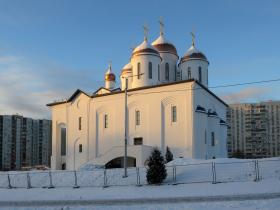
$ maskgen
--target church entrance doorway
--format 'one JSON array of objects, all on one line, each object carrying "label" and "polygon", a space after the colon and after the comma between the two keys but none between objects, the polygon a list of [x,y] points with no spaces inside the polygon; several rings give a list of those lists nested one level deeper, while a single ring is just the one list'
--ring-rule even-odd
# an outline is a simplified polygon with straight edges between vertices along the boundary
[{"label": "church entrance doorway", "polygon": [[[124,161],[124,158],[123,157],[120,157],[116,158],[110,161],[106,164],[105,163],[105,168],[123,168],[124,164],[123,165]],[[127,157],[127,166],[130,167],[136,167],[136,158],[132,157]]]}]

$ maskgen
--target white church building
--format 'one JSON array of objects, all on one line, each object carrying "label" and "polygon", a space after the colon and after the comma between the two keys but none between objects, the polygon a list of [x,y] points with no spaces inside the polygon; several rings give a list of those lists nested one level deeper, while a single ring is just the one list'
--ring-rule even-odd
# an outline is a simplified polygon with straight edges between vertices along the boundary
[{"label": "white church building", "polygon": [[[227,137],[226,112],[227,104],[208,89],[208,70],[209,62],[204,54],[195,47],[194,36],[192,44],[185,54],[180,58],[174,45],[166,39],[161,26],[160,36],[150,44],[145,34],[143,42],[133,50],[129,63],[123,67],[120,77],[120,87],[116,87],[116,77],[110,64],[105,74],[105,87],[101,87],[92,94],[88,94],[78,89],[68,100],[48,104],[52,113],[52,150],[51,165],[52,169],[77,169],[88,162],[109,167],[123,167],[125,130],[126,130],[128,145],[127,149],[128,159],[128,166],[143,166],[148,158],[153,147],[158,147],[164,154],[168,145],[175,158],[186,157],[201,159],[207,159],[227,157],[226,142]],[[125,112],[127,117],[125,121]]]}]

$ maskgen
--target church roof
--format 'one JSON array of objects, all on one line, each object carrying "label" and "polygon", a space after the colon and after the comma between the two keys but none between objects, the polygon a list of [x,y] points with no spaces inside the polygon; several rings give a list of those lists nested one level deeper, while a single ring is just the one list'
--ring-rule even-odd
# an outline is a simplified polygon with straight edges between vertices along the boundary
[{"label": "church roof", "polygon": [[100,88],[96,90],[93,94],[93,95],[104,94],[106,94],[101,92],[104,91],[108,93],[116,92],[122,90],[120,88],[116,88],[111,90],[104,87],[100,87]]},{"label": "church roof", "polygon": [[73,95],[67,100],[67,102],[71,101],[77,97],[80,93],[85,94],[85,95],[90,97],[90,95],[89,95],[85,92],[79,89],[78,89],[73,93],[75,94],[71,94]]},{"label": "church roof", "polygon": [[[227,107],[229,106],[221,99],[217,96],[211,91],[206,87],[197,81],[193,79],[189,79],[189,80],[176,81],[176,82],[160,84],[151,86],[140,87],[138,88],[129,89],[128,92],[139,91],[139,90],[150,89],[159,87],[168,86],[185,83],[194,82],[199,85],[199,86],[210,94]],[[83,93],[92,98],[103,97],[116,94],[123,93],[125,92],[121,90],[120,89],[112,92],[99,95],[94,94],[90,96],[84,92],[78,89],[67,101],[60,102],[56,102],[47,104],[47,106],[53,106],[69,102],[71,102],[79,93]],[[74,96],[75,94],[76,96]]]}]

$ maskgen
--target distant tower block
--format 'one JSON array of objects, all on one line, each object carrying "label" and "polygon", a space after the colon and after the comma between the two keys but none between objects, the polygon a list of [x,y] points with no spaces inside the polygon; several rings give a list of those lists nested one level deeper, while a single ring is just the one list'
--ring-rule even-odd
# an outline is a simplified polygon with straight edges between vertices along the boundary
[{"label": "distant tower block", "polygon": [[116,79],[115,75],[112,71],[112,66],[110,61],[109,67],[105,75],[105,88],[111,90],[115,88],[115,83]]}]

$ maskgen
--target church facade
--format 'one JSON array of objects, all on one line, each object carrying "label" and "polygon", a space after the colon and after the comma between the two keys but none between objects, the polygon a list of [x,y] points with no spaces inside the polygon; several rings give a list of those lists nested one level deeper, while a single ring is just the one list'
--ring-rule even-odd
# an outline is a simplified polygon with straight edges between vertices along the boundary
[{"label": "church facade", "polygon": [[52,112],[52,150],[51,165],[52,169],[76,169],[89,162],[98,165],[104,165],[108,167],[121,167],[123,163],[125,131],[127,139],[128,166],[143,166],[153,147],[158,147],[164,154],[168,145],[175,158],[182,157],[205,159],[227,157],[226,141],[227,137],[226,112],[227,104],[208,89],[208,69],[209,63],[205,55],[196,48],[194,41],[183,57],[179,58],[175,47],[165,36],[161,29],[160,36],[150,44],[145,36],[144,41],[133,50],[129,63],[124,66],[121,72],[120,79],[121,84],[119,88],[115,87],[116,77],[110,64],[105,76],[105,87],[100,88],[92,94],[88,94],[78,89],[69,99],[65,101],[48,104]]}]

